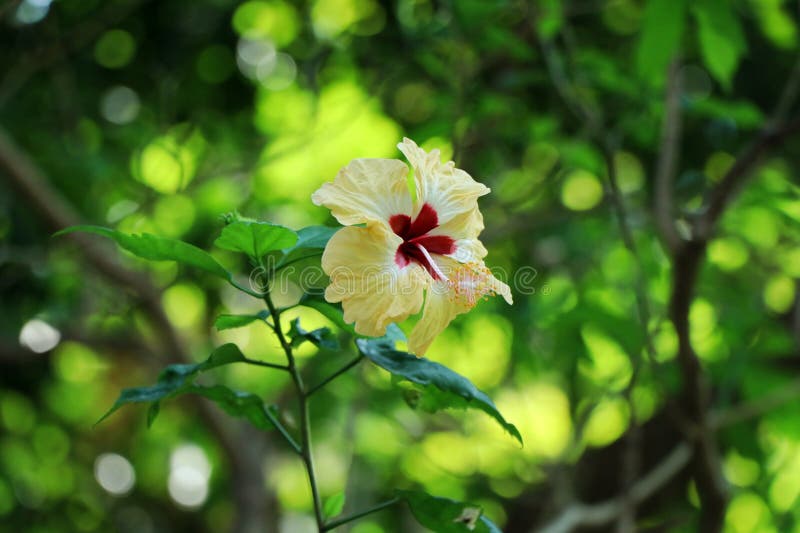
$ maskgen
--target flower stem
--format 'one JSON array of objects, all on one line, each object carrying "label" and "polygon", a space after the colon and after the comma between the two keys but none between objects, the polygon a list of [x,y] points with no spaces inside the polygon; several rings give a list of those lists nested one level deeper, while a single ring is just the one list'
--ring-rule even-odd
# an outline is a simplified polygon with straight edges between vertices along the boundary
[{"label": "flower stem", "polygon": [[383,502],[363,511],[342,518],[337,520],[334,520],[324,525],[321,530],[324,532],[332,530],[340,526],[389,507],[400,501],[400,498],[393,498],[384,502]]},{"label": "flower stem", "polygon": [[359,354],[357,357],[348,363],[343,367],[330,376],[325,379],[321,382],[307,391],[306,396],[309,397],[339,376],[355,366],[362,360],[363,356]]},{"label": "flower stem", "polygon": [[274,331],[287,357],[288,369],[294,383],[298,399],[299,407],[301,436],[300,434],[299,452],[306,469],[312,494],[315,517],[319,532],[324,531],[324,523],[321,500],[317,484],[311,447],[311,437],[308,398],[302,378],[296,364],[291,345],[284,334],[280,319],[280,311],[274,306],[269,289],[263,297],[274,323]]}]

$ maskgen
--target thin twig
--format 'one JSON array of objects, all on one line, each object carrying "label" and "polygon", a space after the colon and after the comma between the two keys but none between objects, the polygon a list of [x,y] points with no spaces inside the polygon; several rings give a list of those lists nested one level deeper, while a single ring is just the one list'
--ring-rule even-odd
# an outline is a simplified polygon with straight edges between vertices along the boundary
[{"label": "thin twig", "polygon": [[287,429],[283,425],[274,415],[267,406],[263,406],[263,410],[265,415],[273,425],[279,432],[291,447],[298,455],[302,455],[302,448],[289,433]]},{"label": "thin twig", "polygon": [[288,371],[289,369],[288,365],[284,365],[245,358],[244,357],[244,362],[248,364],[270,368],[284,371]]},{"label": "thin twig", "polygon": [[365,510],[330,522],[324,525],[322,529],[323,532],[332,530],[340,526],[389,507],[399,502],[400,498],[393,498],[384,502],[383,502]]},{"label": "thin twig", "polygon": [[720,429],[758,417],[786,404],[800,399],[800,380],[794,380],[792,383],[756,399],[736,406],[725,411],[712,414],[709,421],[710,425],[715,429]]},{"label": "thin twig", "polygon": [[581,526],[588,527],[599,527],[614,521],[620,514],[625,505],[638,505],[644,502],[667,484],[687,466],[692,456],[692,447],[686,443],[680,443],[653,469],[631,486],[627,496],[619,496],[603,502],[595,504],[574,503],[570,505],[556,518],[544,526],[535,530],[539,533],[567,533]]},{"label": "thin twig", "polygon": [[329,383],[355,366],[363,360],[363,355],[359,355],[344,366],[318,384],[307,391],[306,395],[309,397]]},{"label": "thin twig", "polygon": [[732,166],[717,185],[711,192],[707,210],[697,221],[695,225],[695,238],[704,241],[709,239],[719,218],[738,193],[743,183],[769,150],[781,144],[788,138],[800,130],[800,117],[796,117],[780,126],[775,126],[771,120],[768,125],[750,145],[741,153]]}]

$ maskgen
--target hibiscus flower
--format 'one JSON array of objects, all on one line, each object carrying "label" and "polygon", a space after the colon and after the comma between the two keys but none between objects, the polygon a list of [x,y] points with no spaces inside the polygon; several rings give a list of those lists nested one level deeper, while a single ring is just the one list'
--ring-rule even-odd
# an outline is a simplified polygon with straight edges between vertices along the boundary
[{"label": "hibiscus flower", "polygon": [[328,302],[342,302],[345,322],[355,323],[356,333],[369,336],[383,336],[389,323],[401,322],[422,310],[422,315],[409,336],[409,351],[421,356],[440,332],[459,314],[469,311],[481,299],[498,293],[511,305],[512,299],[509,287],[494,277],[482,261],[488,252],[477,238],[484,227],[483,218],[478,208],[478,198],[490,192],[489,188],[477,182],[452,162],[441,163],[439,150],[425,151],[407,138],[397,146],[413,166],[416,201],[412,199],[407,180],[408,168],[404,162],[394,159],[355,159],[341,170],[332,182],[326,183],[311,196],[315,204],[329,208],[336,219],[345,226],[330,239],[323,253],[322,268],[331,279],[324,296]]}]

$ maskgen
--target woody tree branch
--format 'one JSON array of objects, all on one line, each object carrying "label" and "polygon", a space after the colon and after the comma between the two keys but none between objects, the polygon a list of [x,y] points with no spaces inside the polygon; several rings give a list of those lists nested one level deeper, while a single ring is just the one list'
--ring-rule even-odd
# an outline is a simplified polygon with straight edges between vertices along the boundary
[{"label": "woody tree branch", "polygon": [[[718,450],[709,413],[710,405],[709,384],[691,340],[689,313],[708,243],[714,232],[716,224],[754,170],[769,151],[779,146],[800,129],[800,116],[780,125],[781,115],[789,108],[796,97],[798,84],[794,72],[782,94],[775,114],[756,138],[739,156],[723,178],[710,192],[707,210],[695,220],[690,239],[682,241],[673,250],[673,282],[668,313],[678,336],[678,351],[677,358],[682,378],[681,404],[691,426],[689,437],[694,444],[693,471],[702,507],[701,526],[703,531],[720,531],[723,525],[728,498],[726,485],[721,470]],[[671,197],[671,189],[664,191]]]}]

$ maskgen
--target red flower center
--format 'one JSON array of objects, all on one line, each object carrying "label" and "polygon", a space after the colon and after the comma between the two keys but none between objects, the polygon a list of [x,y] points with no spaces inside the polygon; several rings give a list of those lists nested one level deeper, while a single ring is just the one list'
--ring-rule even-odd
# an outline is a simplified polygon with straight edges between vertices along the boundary
[{"label": "red flower center", "polygon": [[397,214],[390,217],[389,223],[394,233],[401,237],[404,241],[398,248],[395,255],[395,263],[402,268],[414,261],[424,267],[434,279],[440,279],[438,268],[432,263],[431,254],[447,255],[455,252],[456,248],[454,239],[444,235],[428,235],[428,233],[439,225],[437,211],[426,202],[421,209],[415,220],[404,214]]}]

